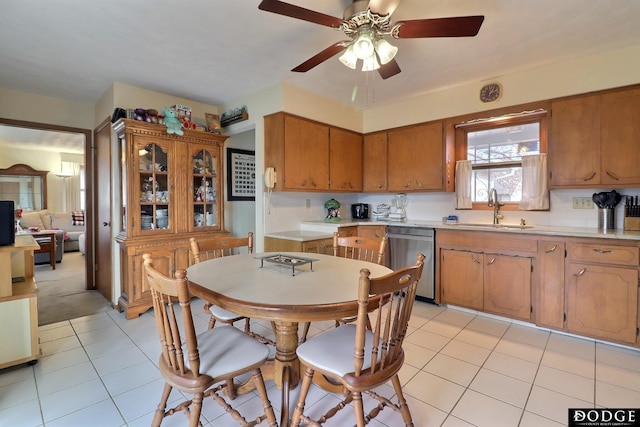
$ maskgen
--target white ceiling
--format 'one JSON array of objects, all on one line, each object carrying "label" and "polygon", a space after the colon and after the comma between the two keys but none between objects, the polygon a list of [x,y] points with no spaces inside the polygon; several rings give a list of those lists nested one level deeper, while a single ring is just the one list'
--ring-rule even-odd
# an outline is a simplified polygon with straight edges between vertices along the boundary
[{"label": "white ceiling", "polygon": [[[402,0],[391,21],[481,14],[486,17],[477,37],[394,40],[399,49],[396,59],[403,72],[386,80],[381,80],[377,73],[365,73],[348,69],[334,57],[306,73],[291,73],[291,69],[332,44],[347,38],[340,31],[308,22],[258,10],[259,0],[196,0],[174,1],[90,0],[23,0],[3,2],[0,17],[0,87],[94,104],[115,81],[213,105],[228,103],[284,81],[363,110],[394,102],[400,99],[466,83],[490,80],[518,70],[640,44],[640,0]],[[288,0],[293,4],[340,18],[351,0]]]}]

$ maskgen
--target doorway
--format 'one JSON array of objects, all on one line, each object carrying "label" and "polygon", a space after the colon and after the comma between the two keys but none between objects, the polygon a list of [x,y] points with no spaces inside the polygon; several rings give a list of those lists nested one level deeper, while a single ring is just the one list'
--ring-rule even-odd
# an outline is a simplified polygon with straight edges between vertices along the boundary
[{"label": "doorway", "polygon": [[[74,152],[83,156],[84,162],[84,179],[85,235],[84,272],[84,291],[92,291],[96,289],[96,284],[94,272],[95,258],[93,247],[94,213],[94,166],[92,157],[92,130],[85,129],[0,118],[0,149],[3,153],[2,162],[31,164],[38,158],[46,158],[46,153],[53,152],[61,153]],[[36,168],[50,171],[50,180],[60,171],[60,166],[50,165],[45,168],[41,167]],[[48,202],[49,209],[54,208],[61,202],[51,197],[57,197],[51,191],[49,200],[53,200],[57,203],[54,207]]]}]

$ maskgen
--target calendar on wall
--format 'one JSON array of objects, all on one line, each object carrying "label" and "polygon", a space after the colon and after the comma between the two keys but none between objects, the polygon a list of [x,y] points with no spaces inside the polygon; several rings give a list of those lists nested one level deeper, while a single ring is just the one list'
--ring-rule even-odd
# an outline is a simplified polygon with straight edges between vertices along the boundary
[{"label": "calendar on wall", "polygon": [[255,151],[227,148],[227,200],[232,201],[255,201],[255,182],[256,178],[255,161]]}]

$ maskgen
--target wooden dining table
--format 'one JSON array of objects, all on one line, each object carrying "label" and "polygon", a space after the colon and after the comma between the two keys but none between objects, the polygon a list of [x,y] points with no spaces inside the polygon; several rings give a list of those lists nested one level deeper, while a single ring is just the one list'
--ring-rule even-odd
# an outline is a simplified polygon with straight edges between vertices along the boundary
[{"label": "wooden dining table", "polygon": [[[273,379],[282,392],[281,426],[289,426],[289,390],[297,386],[300,376],[300,368],[296,353],[298,342],[298,323],[331,320],[357,315],[357,294],[360,269],[369,269],[372,277],[382,276],[392,271],[388,268],[374,263],[320,254],[288,252],[278,253],[244,254],[208,260],[190,266],[187,271],[191,294],[231,311],[247,317],[270,321],[274,324],[276,346],[275,359],[268,362],[263,369],[265,380]],[[290,263],[277,261],[287,258],[301,261]]]}]

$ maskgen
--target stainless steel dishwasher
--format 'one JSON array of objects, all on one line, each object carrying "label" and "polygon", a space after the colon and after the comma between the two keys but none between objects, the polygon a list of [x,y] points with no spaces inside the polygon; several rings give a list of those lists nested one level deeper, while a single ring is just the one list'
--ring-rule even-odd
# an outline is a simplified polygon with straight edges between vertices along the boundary
[{"label": "stainless steel dishwasher", "polygon": [[425,255],[425,260],[422,277],[417,288],[417,299],[424,301],[435,303],[434,248],[435,229],[426,227],[400,226],[389,225],[387,228],[387,235],[388,239],[390,268],[394,270],[415,264],[417,254],[421,252]]}]

